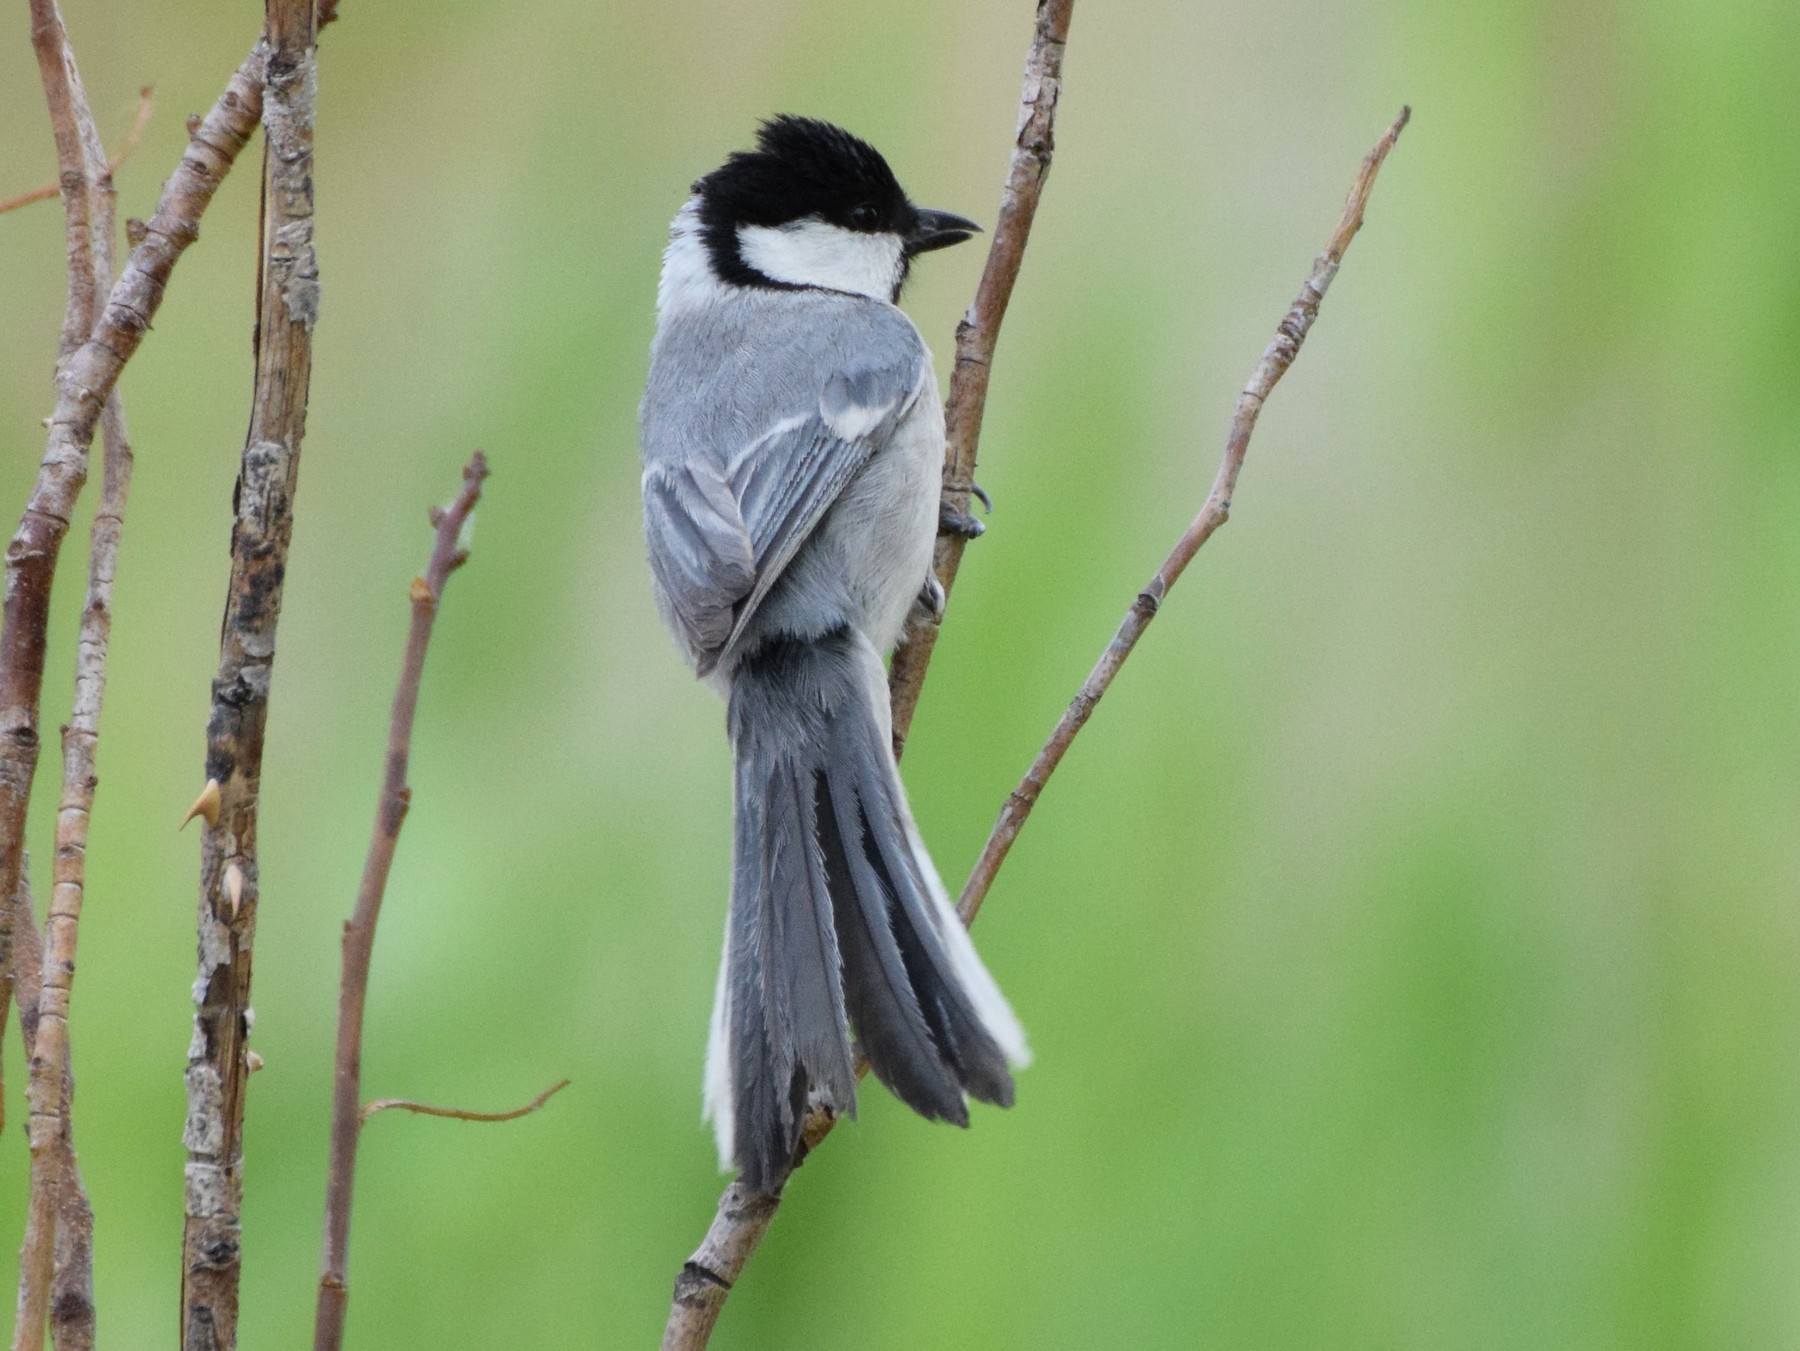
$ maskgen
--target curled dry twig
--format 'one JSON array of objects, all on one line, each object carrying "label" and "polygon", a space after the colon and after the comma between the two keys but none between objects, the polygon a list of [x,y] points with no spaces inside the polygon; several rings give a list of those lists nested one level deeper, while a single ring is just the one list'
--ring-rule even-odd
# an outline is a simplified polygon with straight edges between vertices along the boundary
[{"label": "curled dry twig", "polygon": [[391,1098],[374,1100],[362,1106],[359,1113],[360,1122],[365,1123],[374,1116],[385,1111],[399,1110],[420,1115],[483,1123],[500,1123],[518,1119],[540,1110],[550,1098],[568,1086],[571,1081],[564,1079],[547,1088],[527,1103],[517,1108],[496,1112],[481,1112],[461,1108],[432,1105],[406,1099]]}]

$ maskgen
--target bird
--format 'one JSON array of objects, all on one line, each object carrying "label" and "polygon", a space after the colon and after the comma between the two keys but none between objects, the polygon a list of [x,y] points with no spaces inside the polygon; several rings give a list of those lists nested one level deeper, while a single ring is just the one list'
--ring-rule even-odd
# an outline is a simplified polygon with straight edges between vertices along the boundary
[{"label": "bird", "polygon": [[946,432],[930,351],[898,301],[915,259],[980,232],[971,219],[914,205],[876,148],[830,122],[784,114],[761,123],[753,149],[737,151],[696,182],[671,223],[657,294],[657,323],[640,413],[644,521],[653,591],[664,623],[692,670],[723,697],[734,766],[733,856],[725,941],[706,1050],[703,1099],[724,1166],[749,1193],[776,1194],[794,1167],[808,1111],[856,1114],[855,1044],[880,1083],[924,1118],[968,1125],[970,1098],[1008,1108],[1029,1052],[1019,1021],[974,949],[919,835],[894,758],[884,661],[909,624],[943,608],[931,561],[942,514],[952,529],[973,525],[939,507]]}]

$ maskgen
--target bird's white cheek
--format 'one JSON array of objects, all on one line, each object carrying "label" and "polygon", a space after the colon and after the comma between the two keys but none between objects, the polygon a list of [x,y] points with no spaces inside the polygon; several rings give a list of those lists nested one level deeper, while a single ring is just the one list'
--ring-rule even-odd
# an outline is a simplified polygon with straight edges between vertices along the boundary
[{"label": "bird's white cheek", "polygon": [[813,218],[777,227],[741,226],[738,231],[740,255],[747,265],[773,280],[801,286],[816,286],[890,300],[899,281],[902,262],[902,242],[896,235],[855,232]]}]

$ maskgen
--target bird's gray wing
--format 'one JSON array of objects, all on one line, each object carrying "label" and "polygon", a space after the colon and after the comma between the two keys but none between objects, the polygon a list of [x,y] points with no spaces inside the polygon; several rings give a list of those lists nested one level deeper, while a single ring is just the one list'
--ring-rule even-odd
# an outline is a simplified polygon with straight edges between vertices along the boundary
[{"label": "bird's gray wing", "polygon": [[710,672],[846,485],[882,446],[924,386],[923,352],[916,349],[891,351],[891,359],[845,364],[826,377],[810,409],[781,418],[741,446],[651,466],[644,476],[645,523],[652,542],[651,563],[671,613],[690,640],[701,676]]}]

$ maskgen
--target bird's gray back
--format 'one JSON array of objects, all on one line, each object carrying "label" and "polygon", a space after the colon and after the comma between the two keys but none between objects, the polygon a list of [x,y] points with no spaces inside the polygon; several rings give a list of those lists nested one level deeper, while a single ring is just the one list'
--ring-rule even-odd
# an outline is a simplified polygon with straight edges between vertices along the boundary
[{"label": "bird's gray back", "polygon": [[[647,536],[659,603],[670,627],[702,674],[755,640],[759,627],[799,633],[847,622],[868,628],[877,645],[888,642],[922,580],[932,533],[943,436],[928,354],[911,320],[886,303],[831,292],[744,290],[666,315],[658,331],[641,412]],[[830,548],[846,521],[884,537],[866,555]]]}]

